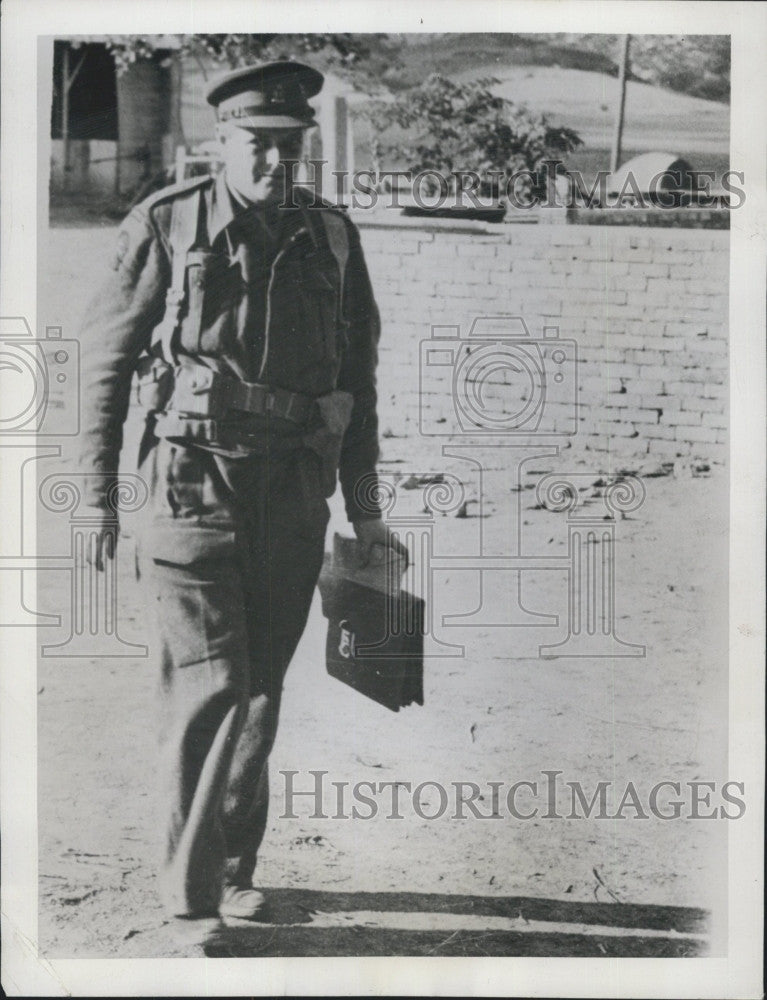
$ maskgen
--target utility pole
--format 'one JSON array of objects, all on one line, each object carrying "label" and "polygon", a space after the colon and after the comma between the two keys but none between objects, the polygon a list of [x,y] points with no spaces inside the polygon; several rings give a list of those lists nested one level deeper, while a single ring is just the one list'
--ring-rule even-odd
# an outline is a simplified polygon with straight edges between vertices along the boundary
[{"label": "utility pole", "polygon": [[623,131],[626,90],[626,83],[629,64],[630,34],[622,35],[619,65],[619,102],[611,153],[610,166],[611,173],[616,173],[620,163]]}]

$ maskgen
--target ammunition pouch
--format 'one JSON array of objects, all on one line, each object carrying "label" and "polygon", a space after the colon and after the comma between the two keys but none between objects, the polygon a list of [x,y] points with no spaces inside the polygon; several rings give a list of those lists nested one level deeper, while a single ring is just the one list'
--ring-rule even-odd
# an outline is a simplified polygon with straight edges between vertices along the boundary
[{"label": "ammunition pouch", "polygon": [[148,355],[142,355],[139,359],[136,370],[137,382],[137,401],[140,407],[149,414],[161,411],[165,409],[172,395],[174,386],[174,372],[172,366],[159,357]]}]

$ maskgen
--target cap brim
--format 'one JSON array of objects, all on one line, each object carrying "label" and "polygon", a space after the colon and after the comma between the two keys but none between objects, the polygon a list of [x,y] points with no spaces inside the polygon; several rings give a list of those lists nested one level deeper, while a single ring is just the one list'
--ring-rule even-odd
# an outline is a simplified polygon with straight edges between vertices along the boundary
[{"label": "cap brim", "polygon": [[298,128],[310,128],[317,125],[316,120],[291,117],[286,115],[265,115],[263,116],[247,116],[229,119],[224,123],[247,129]]}]

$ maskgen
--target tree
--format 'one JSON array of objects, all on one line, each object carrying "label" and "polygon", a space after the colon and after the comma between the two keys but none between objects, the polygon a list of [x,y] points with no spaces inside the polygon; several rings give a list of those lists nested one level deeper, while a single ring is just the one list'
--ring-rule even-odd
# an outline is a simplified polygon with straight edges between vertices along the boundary
[{"label": "tree", "polygon": [[[729,102],[731,57],[730,38],[724,35],[647,35],[637,34],[632,36],[632,79],[716,101]],[[564,46],[607,57],[617,70],[615,54],[618,50],[619,35],[567,34],[562,36]],[[538,39],[546,36],[529,36]]]},{"label": "tree", "polygon": [[[388,154],[406,160],[408,168],[415,172],[436,171],[448,182],[448,189],[457,190],[460,172],[475,171],[480,177],[480,192],[497,198],[500,192],[498,173],[507,177],[522,171],[537,172],[545,160],[559,159],[583,143],[574,130],[552,124],[546,115],[535,114],[492,92],[491,88],[499,82],[492,77],[462,84],[433,73],[421,86],[412,89],[391,102],[374,101],[368,111],[373,133],[372,152],[374,169],[379,171],[383,157]],[[393,126],[404,131],[405,139],[386,144],[383,137]]]},{"label": "tree", "polygon": [[283,59],[296,59],[311,54],[315,63],[320,62],[318,68],[332,68],[341,75],[347,75],[371,57],[370,43],[375,40],[384,44],[388,36],[382,34],[360,35],[351,34],[307,33],[303,34],[202,34],[162,36],[154,35],[132,35],[104,36],[105,41],[114,58],[118,73],[123,73],[136,61],[150,59],[158,49],[168,48],[169,39],[173,40],[174,48],[181,53],[196,58],[207,76],[206,63],[213,62],[232,69],[255,62]]}]

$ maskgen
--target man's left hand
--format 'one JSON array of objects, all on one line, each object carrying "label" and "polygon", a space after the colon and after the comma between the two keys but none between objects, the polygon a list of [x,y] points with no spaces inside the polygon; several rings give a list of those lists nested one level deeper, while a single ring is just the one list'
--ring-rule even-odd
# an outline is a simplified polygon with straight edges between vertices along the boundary
[{"label": "man's left hand", "polygon": [[381,519],[368,519],[354,522],[353,527],[359,543],[362,566],[368,566],[374,545],[380,545],[385,548],[390,548],[405,558],[407,567],[410,561],[408,549]]}]

